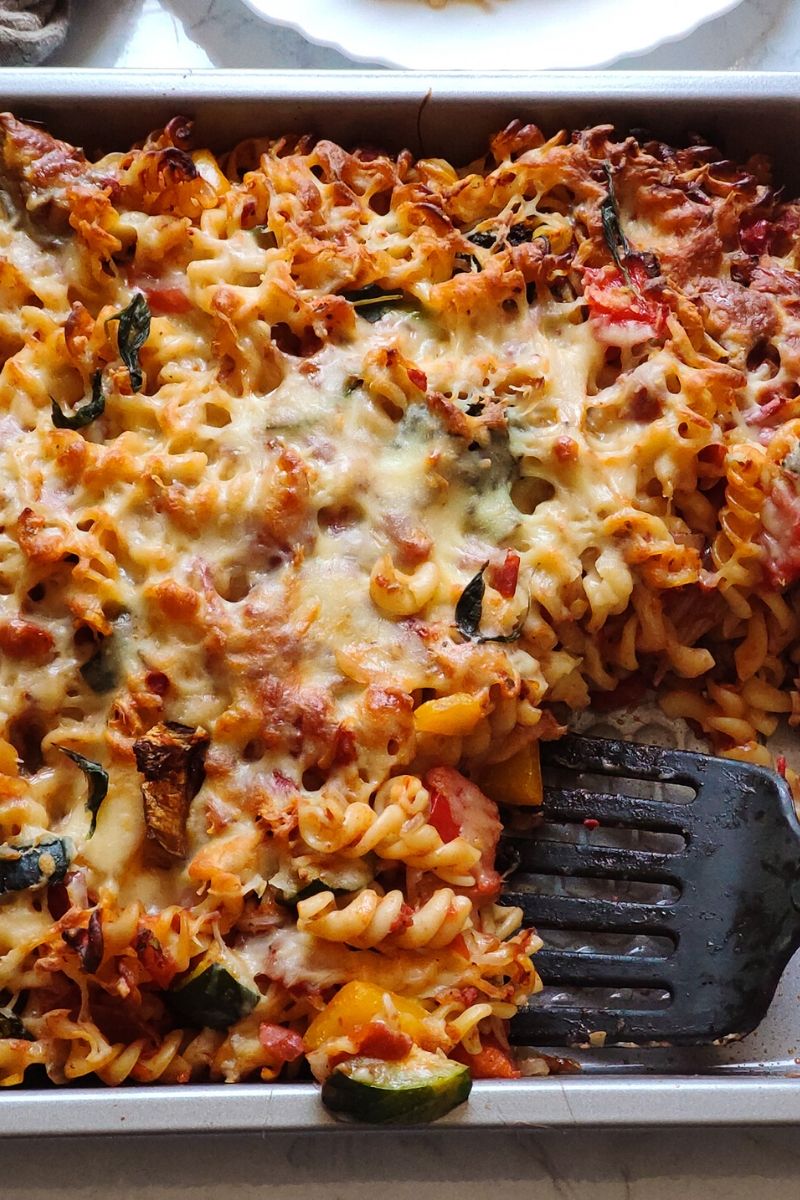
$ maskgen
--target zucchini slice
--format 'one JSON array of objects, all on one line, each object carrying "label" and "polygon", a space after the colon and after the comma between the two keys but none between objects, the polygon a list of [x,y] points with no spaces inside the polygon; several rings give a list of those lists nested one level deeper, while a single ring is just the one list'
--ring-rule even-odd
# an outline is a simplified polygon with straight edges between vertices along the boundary
[{"label": "zucchini slice", "polygon": [[416,1124],[437,1120],[469,1097],[472,1083],[468,1067],[435,1054],[415,1049],[407,1058],[395,1062],[363,1057],[350,1059],[334,1069],[322,1086],[322,1101],[331,1112],[342,1118],[381,1124]]},{"label": "zucchini slice", "polygon": [[0,894],[37,888],[60,882],[64,879],[74,852],[72,845],[66,838],[50,837],[35,845],[17,846],[6,844],[0,845]]},{"label": "zucchini slice", "polygon": [[170,1006],[174,1012],[192,1026],[225,1029],[250,1013],[260,998],[259,993],[237,978],[229,969],[218,962],[205,959],[196,968],[177,982],[167,994]]},{"label": "zucchini slice", "polygon": [[315,877],[307,877],[301,878],[290,869],[283,868],[268,880],[278,903],[294,909],[299,902],[323,891],[330,890],[337,896],[346,895],[371,885],[374,878],[374,870],[370,855],[364,859],[341,862],[336,862],[319,871]]},{"label": "zucchini slice", "polygon": [[[321,892],[330,890],[321,878],[317,878],[294,891],[290,891],[287,887],[276,888],[275,898],[279,904],[295,910],[299,902]],[[343,894],[340,889],[333,894]]]}]

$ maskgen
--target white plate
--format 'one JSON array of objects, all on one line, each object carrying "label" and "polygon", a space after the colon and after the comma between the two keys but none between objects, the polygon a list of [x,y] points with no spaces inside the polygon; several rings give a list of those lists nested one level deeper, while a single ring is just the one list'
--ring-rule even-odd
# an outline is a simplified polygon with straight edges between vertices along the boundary
[{"label": "white plate", "polygon": [[433,8],[424,0],[244,0],[253,11],[265,19],[294,29],[314,42],[337,49],[352,59],[386,65],[428,70],[457,69],[473,70],[567,68],[602,66],[624,55],[645,52],[664,42],[685,36],[704,22],[734,8],[741,0],[508,0],[449,0],[444,8]]}]

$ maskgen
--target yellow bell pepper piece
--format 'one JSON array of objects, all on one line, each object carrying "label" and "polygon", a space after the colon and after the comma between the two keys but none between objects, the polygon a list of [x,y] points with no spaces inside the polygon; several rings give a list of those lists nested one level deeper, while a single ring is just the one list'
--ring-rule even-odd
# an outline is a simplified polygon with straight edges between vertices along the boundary
[{"label": "yellow bell pepper piece", "polygon": [[332,1040],[343,1037],[356,1037],[375,1018],[383,1019],[386,1011],[385,998],[389,997],[397,1013],[397,1026],[418,1045],[429,1041],[424,1022],[429,1013],[416,1001],[402,997],[372,984],[359,981],[352,981],[343,987],[313,1021],[305,1033],[304,1042],[307,1050],[312,1051]]},{"label": "yellow bell pepper piece", "polygon": [[454,736],[470,733],[485,714],[485,700],[480,696],[468,693],[456,693],[451,695],[424,702],[414,713],[414,721],[417,732]]},{"label": "yellow bell pepper piece", "polygon": [[540,806],[543,801],[543,790],[538,743],[531,743],[523,748],[506,761],[485,768],[481,776],[481,787],[490,798],[500,803],[525,806]]}]

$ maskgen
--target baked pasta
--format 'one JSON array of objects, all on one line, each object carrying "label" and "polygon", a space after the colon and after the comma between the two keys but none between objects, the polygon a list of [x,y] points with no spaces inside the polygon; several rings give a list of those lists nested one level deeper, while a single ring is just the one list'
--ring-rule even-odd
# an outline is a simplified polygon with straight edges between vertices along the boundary
[{"label": "baked pasta", "polygon": [[740,167],[701,143],[682,150],[598,128],[553,137],[515,121],[470,168],[305,139],[250,139],[222,158],[192,147],[191,123],[177,118],[139,147],[91,162],[80,151],[6,114],[2,122],[0,374],[0,1077],[14,1085],[35,1065],[60,1084],[92,1074],[106,1083],[296,1078],[307,1063],[333,1096],[391,1077],[446,1106],[466,1093],[465,1075],[514,1077],[506,1023],[537,989],[537,933],[501,902],[500,819],[526,822],[542,799],[537,743],[557,737],[578,709],[631,704],[653,687],[668,714],[695,722],[720,754],[769,763],[765,741],[782,717],[799,721],[796,579],[800,576],[800,205],[780,199],[760,158]]}]

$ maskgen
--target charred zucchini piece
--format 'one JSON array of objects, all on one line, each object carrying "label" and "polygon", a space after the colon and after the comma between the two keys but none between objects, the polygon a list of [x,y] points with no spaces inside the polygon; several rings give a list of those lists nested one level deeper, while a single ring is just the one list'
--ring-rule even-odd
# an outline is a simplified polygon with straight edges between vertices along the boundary
[{"label": "charred zucchini piece", "polygon": [[337,1066],[322,1086],[322,1101],[331,1112],[342,1118],[379,1124],[418,1124],[438,1119],[466,1100],[471,1091],[471,1078],[467,1066],[415,1048],[406,1059],[395,1061],[358,1057]]},{"label": "charred zucchini piece", "polygon": [[37,888],[63,880],[72,857],[72,846],[67,840],[53,837],[31,846],[0,845],[0,894]]},{"label": "charred zucchini piece", "polygon": [[241,981],[225,966],[218,962],[203,959],[198,967],[177,981],[167,994],[170,1006],[174,1012],[192,1026],[225,1029],[250,1013],[259,999],[259,993]]}]

